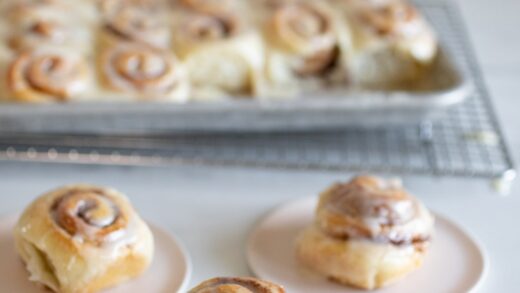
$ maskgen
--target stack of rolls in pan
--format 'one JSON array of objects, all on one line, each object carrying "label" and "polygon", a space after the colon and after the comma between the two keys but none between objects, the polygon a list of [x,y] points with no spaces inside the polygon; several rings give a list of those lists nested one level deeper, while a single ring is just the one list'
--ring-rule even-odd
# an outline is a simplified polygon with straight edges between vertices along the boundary
[{"label": "stack of rolls in pan", "polygon": [[298,0],[55,0],[4,0],[0,5],[0,49],[1,97],[6,101],[35,103],[93,101],[161,101],[181,103],[192,101],[215,101],[241,98],[264,99],[296,98],[305,93],[336,87],[347,88],[386,89],[411,86],[427,74],[438,53],[438,42],[432,29],[420,12],[405,0],[336,0],[320,1]]}]

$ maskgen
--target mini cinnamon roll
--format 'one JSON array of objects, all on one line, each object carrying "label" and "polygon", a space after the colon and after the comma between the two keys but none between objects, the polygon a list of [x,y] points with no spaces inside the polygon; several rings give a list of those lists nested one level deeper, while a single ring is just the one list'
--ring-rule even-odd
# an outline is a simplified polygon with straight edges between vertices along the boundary
[{"label": "mini cinnamon roll", "polygon": [[300,90],[303,84],[311,86],[309,79],[315,79],[312,85],[319,86],[315,83],[319,80],[323,81],[333,79],[346,80],[344,61],[348,50],[348,42],[349,36],[348,31],[338,25],[338,19],[329,6],[323,3],[314,3],[302,1],[279,1],[275,4],[268,5],[267,14],[265,21],[264,37],[267,41],[266,77],[271,87],[286,89],[290,94],[292,90]]},{"label": "mini cinnamon roll", "polygon": [[150,264],[153,253],[153,238],[149,229],[134,210],[125,196],[112,189],[88,185],[74,185],[63,187],[45,194],[38,198],[24,211],[14,230],[16,249],[24,262],[30,275],[30,280],[40,283],[56,292],[70,293],[81,292],[96,292],[136,277],[144,272]]},{"label": "mini cinnamon roll", "polygon": [[349,20],[354,33],[354,44],[355,52],[350,63],[351,72],[355,82],[365,87],[389,87],[396,86],[400,87],[415,82],[423,76],[436,57],[438,49],[437,39],[431,27],[417,9],[405,0],[368,1],[360,0],[350,0],[343,3],[342,7],[346,16]]},{"label": "mini cinnamon roll", "polygon": [[334,185],[322,194],[317,208],[315,224],[305,230],[298,241],[297,248],[297,256],[303,264],[332,279],[345,284],[366,289],[374,289],[388,285],[403,277],[421,265],[430,243],[433,231],[434,219],[424,205],[410,195],[397,183],[368,176],[360,176],[347,183]]},{"label": "mini cinnamon roll", "polygon": [[260,35],[247,26],[243,19],[234,13],[218,15],[195,13],[190,13],[179,16],[178,21],[175,25],[173,37],[173,47],[176,54],[182,59],[188,71],[190,80],[196,90],[193,95],[195,98],[208,99],[230,96],[230,95],[249,96],[254,93],[263,62],[263,49]]},{"label": "mini cinnamon roll", "polygon": [[[150,5],[136,5],[126,4],[121,6],[107,8],[104,14],[105,22],[102,33],[103,41],[109,43],[122,41],[143,43],[158,48],[168,48],[170,44],[170,33],[167,22],[163,15],[160,11],[158,7]],[[107,46],[106,43],[101,46]]]},{"label": "mini cinnamon roll", "polygon": [[196,287],[187,292],[190,293],[210,293],[214,292],[231,293],[285,293],[285,290],[280,286],[266,281],[260,280],[254,278],[236,277],[231,277],[225,278],[221,277],[208,280],[202,283]]},{"label": "mini cinnamon roll", "polygon": [[99,61],[99,69],[101,78],[104,86],[111,90],[127,95],[134,94],[137,98],[147,100],[168,100],[172,101],[183,102],[188,99],[189,89],[189,83],[182,64],[177,60],[175,56],[167,51],[150,47],[144,44],[121,42],[105,49],[101,54]]},{"label": "mini cinnamon roll", "polygon": [[15,57],[8,67],[6,77],[6,86],[9,99],[20,102],[64,102],[77,99],[82,97],[90,82],[90,70],[84,58],[71,52],[64,50],[42,48],[34,51],[26,51],[21,53]]}]

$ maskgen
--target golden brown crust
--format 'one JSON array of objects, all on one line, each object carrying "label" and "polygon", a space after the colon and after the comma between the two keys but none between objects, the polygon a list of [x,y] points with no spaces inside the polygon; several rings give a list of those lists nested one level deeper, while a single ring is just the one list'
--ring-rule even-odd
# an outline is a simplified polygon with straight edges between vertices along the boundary
[{"label": "golden brown crust", "polygon": [[253,278],[241,277],[231,277],[227,278],[221,277],[208,280],[202,283],[196,287],[190,290],[188,293],[211,293],[215,292],[220,293],[285,293],[285,290],[281,286],[265,281]]},{"label": "golden brown crust", "polygon": [[65,293],[86,292],[96,292],[140,275],[150,264],[153,252],[153,239],[150,231],[133,209],[125,197],[114,190],[88,185],[63,186],[38,198],[24,211],[15,228],[15,239],[17,250],[25,263],[32,280],[39,282],[56,291]]}]

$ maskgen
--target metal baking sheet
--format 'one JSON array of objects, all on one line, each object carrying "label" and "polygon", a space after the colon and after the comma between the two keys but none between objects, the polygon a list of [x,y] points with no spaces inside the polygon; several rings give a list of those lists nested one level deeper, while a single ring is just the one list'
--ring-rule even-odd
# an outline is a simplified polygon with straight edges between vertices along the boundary
[{"label": "metal baking sheet", "polygon": [[457,38],[456,33],[460,33],[460,28],[450,19],[459,14],[453,14],[454,7],[446,2],[429,2],[419,1],[417,4],[437,30],[441,44],[441,51],[430,74],[415,90],[399,91],[378,91],[338,89],[312,93],[297,99],[283,101],[264,99],[239,99],[207,103],[170,104],[160,103],[81,103],[38,105],[4,104],[0,106],[0,132],[14,132],[116,134],[146,134],[191,132],[254,131],[279,131],[312,130],[327,128],[376,128],[418,123],[426,119],[433,119],[448,108],[462,102],[472,89],[456,57]]}]

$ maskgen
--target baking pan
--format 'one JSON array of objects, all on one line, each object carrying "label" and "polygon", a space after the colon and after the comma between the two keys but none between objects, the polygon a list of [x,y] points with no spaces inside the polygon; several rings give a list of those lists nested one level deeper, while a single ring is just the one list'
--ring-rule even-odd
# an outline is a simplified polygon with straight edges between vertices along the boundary
[{"label": "baking pan", "polygon": [[390,90],[384,91],[341,88],[331,88],[322,91],[309,93],[296,99],[282,100],[264,98],[254,99],[241,98],[215,102],[192,102],[185,104],[175,104],[144,102],[112,103],[78,103],[38,105],[0,104],[0,132],[9,133],[35,133],[120,134],[146,134],[212,132],[281,131],[314,130],[328,128],[379,128],[415,124],[428,119],[433,119],[447,109],[464,101],[471,91],[471,86],[458,61],[452,58],[461,56],[452,53],[457,41],[452,32],[461,29],[445,18],[453,17],[453,5],[443,2],[439,2],[421,5],[422,1],[418,1],[418,5],[437,30],[441,44],[440,52],[429,74],[412,88],[404,90]]}]

